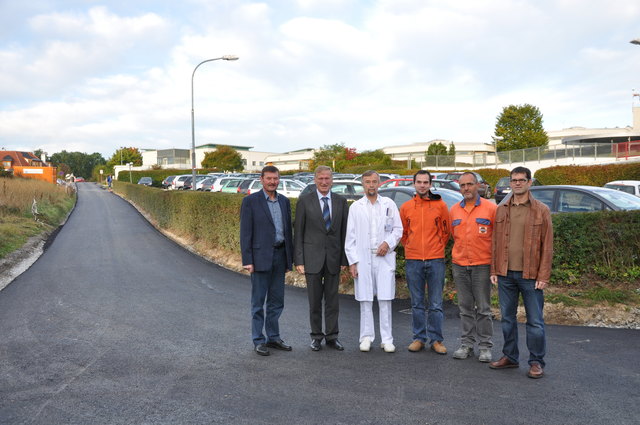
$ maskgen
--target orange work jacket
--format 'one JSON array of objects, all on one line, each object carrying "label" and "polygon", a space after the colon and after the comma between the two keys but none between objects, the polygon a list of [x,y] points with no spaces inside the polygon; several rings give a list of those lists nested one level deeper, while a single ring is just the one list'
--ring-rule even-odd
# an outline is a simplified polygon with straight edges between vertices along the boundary
[{"label": "orange work jacket", "polygon": [[495,220],[497,205],[478,196],[474,204],[473,209],[469,212],[465,209],[466,203],[464,199],[459,203],[452,207],[450,212],[454,242],[452,253],[452,263],[462,266],[490,265],[492,258],[492,238]]},{"label": "orange work jacket", "polygon": [[430,199],[422,199],[417,193],[414,198],[404,203],[399,210],[403,226],[403,235],[401,241],[405,250],[405,258],[413,260],[424,260],[444,258],[445,254],[445,247],[450,237],[450,223],[448,207],[438,194],[430,194]]}]

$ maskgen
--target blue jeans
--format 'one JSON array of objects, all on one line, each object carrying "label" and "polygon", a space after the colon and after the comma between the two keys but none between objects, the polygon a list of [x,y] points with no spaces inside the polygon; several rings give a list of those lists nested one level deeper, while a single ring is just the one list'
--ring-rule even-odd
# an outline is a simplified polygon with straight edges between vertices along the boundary
[{"label": "blue jeans", "polygon": [[498,276],[498,285],[499,299],[502,319],[501,321],[504,340],[503,354],[512,362],[519,363],[518,337],[518,330],[516,317],[519,295],[521,293],[526,313],[526,343],[530,354],[528,364],[538,363],[543,367],[545,366],[544,359],[546,348],[546,342],[543,313],[544,301],[543,291],[535,288],[535,279],[523,279],[521,271],[508,271],[506,276]]},{"label": "blue jeans", "polygon": [[[445,270],[445,259],[432,259],[430,260],[406,260],[406,278],[411,297],[413,339],[427,343],[427,338],[432,342],[443,341],[442,326],[444,316],[442,307]],[[425,313],[425,281],[427,285],[428,303],[428,314]]]},{"label": "blue jeans", "polygon": [[[284,247],[274,249],[272,266],[271,270],[262,272],[255,272],[251,274],[252,289],[251,296],[252,332],[252,337],[254,345],[258,345],[263,343],[280,341],[279,326],[278,321],[284,307],[284,283],[286,264],[286,255]],[[265,318],[265,298],[266,300],[266,321]],[[263,326],[266,333],[266,339],[263,333]]]}]

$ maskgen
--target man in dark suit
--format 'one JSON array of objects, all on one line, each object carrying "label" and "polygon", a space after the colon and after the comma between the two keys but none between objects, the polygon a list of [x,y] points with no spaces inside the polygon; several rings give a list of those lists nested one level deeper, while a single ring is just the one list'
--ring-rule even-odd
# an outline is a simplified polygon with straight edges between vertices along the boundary
[{"label": "man in dark suit", "polygon": [[[284,282],[285,272],[292,269],[293,244],[292,239],[291,208],[289,199],[276,192],[280,178],[278,169],[273,166],[265,166],[260,177],[263,189],[244,198],[241,206],[240,229],[240,241],[243,267],[251,274],[252,290],[251,296],[252,336],[256,353],[268,357],[270,348],[288,351],[293,349],[280,338],[278,321],[284,306]],[[265,298],[266,300],[266,321],[265,318]],[[266,333],[266,339],[263,333],[263,326]]]},{"label": "man in dark suit", "polygon": [[[324,338],[327,346],[341,351],[345,349],[338,339],[338,326],[339,304],[338,289],[341,266],[345,268],[348,264],[344,249],[347,223],[348,209],[346,198],[331,192],[333,179],[331,167],[320,166],[315,169],[314,180],[317,190],[300,197],[297,203],[295,221],[295,258],[296,270],[306,276],[309,304],[312,342],[310,346],[313,351],[319,351]],[[325,304],[325,332],[322,331],[322,301],[324,297]]]}]

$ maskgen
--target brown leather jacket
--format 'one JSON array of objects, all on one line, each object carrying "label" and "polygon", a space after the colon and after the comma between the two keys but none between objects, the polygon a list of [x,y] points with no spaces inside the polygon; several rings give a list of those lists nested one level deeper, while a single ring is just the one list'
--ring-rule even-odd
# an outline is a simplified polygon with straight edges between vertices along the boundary
[{"label": "brown leather jacket", "polygon": [[[553,227],[549,208],[541,202],[536,200],[529,191],[529,196],[531,204],[530,211],[525,224],[523,271],[523,278],[546,282],[548,283],[550,278],[553,254]],[[492,252],[491,275],[497,275],[506,276],[508,265],[508,247],[510,223],[509,219],[510,199],[502,205],[497,207],[492,242]]]}]

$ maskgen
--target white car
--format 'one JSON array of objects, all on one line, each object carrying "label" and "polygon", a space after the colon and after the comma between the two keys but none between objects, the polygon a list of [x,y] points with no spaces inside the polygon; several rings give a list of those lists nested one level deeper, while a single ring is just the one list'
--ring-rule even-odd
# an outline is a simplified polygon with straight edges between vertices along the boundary
[{"label": "white car", "polygon": [[[304,189],[305,185],[297,180],[289,179],[281,179],[277,188],[276,191],[284,196],[291,198],[297,198]],[[247,190],[247,194],[254,193],[262,189],[262,185],[260,179],[254,179]]]},{"label": "white car", "polygon": [[184,185],[185,180],[190,177],[192,177],[192,174],[184,174],[186,175],[182,175],[175,177],[171,183],[171,189],[174,190],[182,190]]},{"label": "white car", "polygon": [[211,192],[220,192],[225,183],[229,181],[230,180],[237,179],[237,177],[218,177],[214,183],[211,188]]},{"label": "white car", "polygon": [[613,189],[621,191],[640,197],[640,181],[636,180],[620,180],[616,181],[613,181],[605,184],[604,187],[606,188]]}]

